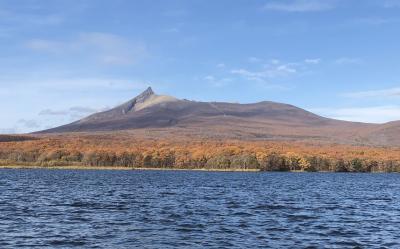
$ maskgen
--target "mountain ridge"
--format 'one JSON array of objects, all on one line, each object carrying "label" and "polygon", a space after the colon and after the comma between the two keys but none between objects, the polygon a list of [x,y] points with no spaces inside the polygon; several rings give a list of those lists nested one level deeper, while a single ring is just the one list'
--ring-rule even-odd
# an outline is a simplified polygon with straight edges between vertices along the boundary
[{"label": "mountain ridge", "polygon": [[94,114],[72,123],[46,130],[37,132],[39,134],[75,132],[111,132],[125,130],[146,130],[157,129],[167,133],[172,130],[190,135],[195,134],[206,137],[217,137],[247,139],[317,140],[344,143],[356,144],[360,143],[384,145],[400,145],[400,135],[393,136],[393,131],[400,130],[400,122],[392,122],[384,124],[374,124],[339,120],[323,117],[293,105],[268,101],[244,104],[223,102],[210,102],[192,101],[165,95],[158,95],[149,87],[144,91],[134,98],[112,109]]}]

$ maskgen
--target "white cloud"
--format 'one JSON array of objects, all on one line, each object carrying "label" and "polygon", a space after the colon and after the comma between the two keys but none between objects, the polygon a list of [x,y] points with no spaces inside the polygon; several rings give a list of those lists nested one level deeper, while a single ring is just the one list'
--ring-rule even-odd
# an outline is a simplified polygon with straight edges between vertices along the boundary
[{"label": "white cloud", "polygon": [[212,75],[208,75],[204,77],[204,80],[212,84],[213,87],[222,87],[227,85],[233,81],[233,79],[229,78],[224,78],[218,79],[214,76]]},{"label": "white cloud", "polygon": [[[297,69],[295,68],[290,64],[285,64],[287,65],[281,65],[276,68],[276,72],[277,74],[275,75],[281,75],[281,74],[285,75],[297,73]],[[271,75],[273,75],[272,73]]]},{"label": "white cloud", "polygon": [[[1,133],[13,133],[30,132],[44,129],[49,127],[54,127],[72,122],[96,112],[108,109],[108,105],[117,105],[134,96],[150,84],[148,83],[123,79],[101,78],[47,78],[43,75],[39,77],[29,77],[25,75],[18,79],[6,80],[1,76],[0,81],[5,84],[0,85],[1,105],[3,109],[3,119],[0,125]],[[15,101],[20,99],[24,99],[24,101]]]},{"label": "white cloud", "polygon": [[108,107],[94,108],[90,107],[80,106],[76,106],[70,108],[57,110],[51,109],[45,109],[39,112],[38,116],[32,116],[31,119],[20,119],[15,122],[13,128],[6,128],[0,129],[0,133],[12,133],[31,132],[45,129],[69,123],[83,118],[95,113],[111,109]]},{"label": "white cloud", "polygon": [[68,120],[77,120],[98,112],[104,111],[110,109],[109,107],[94,108],[90,107],[80,106],[77,106],[66,109],[60,110],[47,109],[40,111],[38,115],[41,116],[45,116],[49,117],[54,116],[59,116],[64,118]]},{"label": "white cloud", "polygon": [[270,79],[273,79],[285,77],[296,74],[299,71],[295,68],[294,64],[268,64],[264,66],[263,70],[255,71],[244,69],[237,69],[231,70],[231,74],[239,75],[244,78],[248,80],[260,82],[265,82]]},{"label": "white cloud", "polygon": [[341,120],[360,122],[375,123],[383,123],[396,120],[400,120],[400,106],[373,106],[371,107],[359,107],[337,108],[338,109],[332,108],[320,108],[310,109],[310,111],[314,112],[323,116]]},{"label": "white cloud", "polygon": [[13,127],[5,128],[0,128],[0,134],[14,134],[30,132],[37,130],[38,130],[42,127],[41,126],[36,120],[32,119],[18,119],[20,120],[16,121]]},{"label": "white cloud", "polygon": [[215,66],[218,68],[224,68],[227,66],[223,63],[220,63]]},{"label": "white cloud", "polygon": [[76,56],[90,58],[102,64],[111,65],[129,65],[133,64],[147,55],[147,50],[145,44],[130,41],[118,35],[106,33],[82,33],[73,39],[67,41],[63,40],[59,41],[55,40],[41,39],[33,39],[26,42],[25,46],[34,51],[65,56]]},{"label": "white cloud", "polygon": [[271,61],[270,59],[270,63],[275,65],[280,64],[280,60],[276,59],[272,59]]},{"label": "white cloud", "polygon": [[68,114],[68,111],[64,110],[55,110],[49,109],[45,109],[41,111],[40,111],[38,115],[43,115],[56,116],[61,115],[59,116],[66,115]]},{"label": "white cloud", "polygon": [[355,64],[359,64],[363,62],[363,60],[359,58],[344,57],[340,57],[342,58],[339,58],[335,60],[335,64],[342,65]]},{"label": "white cloud", "polygon": [[35,120],[31,120],[22,119],[18,120],[18,124],[21,124],[24,128],[33,129],[39,128],[40,126]]},{"label": "white cloud", "polygon": [[343,94],[344,97],[359,98],[375,98],[396,97],[400,97],[400,87],[396,88],[393,88],[377,90],[365,91],[356,92],[348,93]]},{"label": "white cloud", "polygon": [[318,64],[322,61],[321,60],[320,58],[315,58],[311,59],[305,59],[304,62],[308,64]]},{"label": "white cloud", "polygon": [[267,61],[267,63],[259,65],[262,68],[257,70],[253,69],[241,68],[230,70],[230,74],[236,75],[249,81],[253,81],[264,85],[273,85],[270,83],[274,80],[278,80],[285,79],[296,76],[303,75],[310,72],[311,67],[316,65],[320,63],[322,59],[316,58],[310,59],[305,59],[299,62],[292,62],[286,63],[277,59],[265,60],[262,61]]},{"label": "white cloud", "polygon": [[214,81],[215,79],[215,77],[211,75],[207,75],[209,76],[205,76],[204,79],[204,80],[209,81]]},{"label": "white cloud", "polygon": [[80,106],[70,107],[69,111],[73,112],[78,113],[88,114],[107,110],[108,109],[109,109],[108,107],[100,108],[95,108]]},{"label": "white cloud", "polygon": [[271,1],[264,5],[263,9],[266,10],[280,11],[287,12],[309,12],[324,11],[329,10],[334,8],[334,1],[328,0],[282,0],[280,1]]},{"label": "white cloud", "polygon": [[65,52],[65,50],[66,44],[65,44],[61,42],[54,41],[41,39],[32,39],[26,43],[26,47],[36,51],[41,51],[51,53],[58,53]]},{"label": "white cloud", "polygon": [[262,59],[255,57],[249,57],[248,60],[250,63],[257,63],[262,61]]}]

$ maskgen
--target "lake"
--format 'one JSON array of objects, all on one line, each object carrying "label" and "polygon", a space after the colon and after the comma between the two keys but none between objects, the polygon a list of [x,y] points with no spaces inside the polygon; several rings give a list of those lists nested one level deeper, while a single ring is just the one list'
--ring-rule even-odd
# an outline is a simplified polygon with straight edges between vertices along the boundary
[{"label": "lake", "polygon": [[29,248],[136,248],[335,248],[400,248],[400,174],[290,173],[210,172],[188,171],[143,171],[83,170],[29,170],[1,169],[0,174],[0,248],[24,247]]}]

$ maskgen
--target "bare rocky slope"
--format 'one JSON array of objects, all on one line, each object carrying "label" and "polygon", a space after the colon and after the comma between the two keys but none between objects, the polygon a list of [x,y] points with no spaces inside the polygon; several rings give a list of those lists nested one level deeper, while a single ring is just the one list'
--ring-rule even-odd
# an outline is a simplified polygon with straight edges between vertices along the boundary
[{"label": "bare rocky slope", "polygon": [[149,88],[138,96],[123,104],[107,111],[94,114],[70,124],[39,132],[39,134],[74,132],[110,132],[126,130],[137,132],[151,131],[155,136],[173,134],[202,137],[259,140],[281,140],[314,141],[333,143],[384,145],[400,145],[400,123],[394,122],[381,125],[343,121],[325,118],[291,105],[266,101],[252,104],[242,104],[218,102],[201,102],[178,99],[170,96],[156,94]]}]

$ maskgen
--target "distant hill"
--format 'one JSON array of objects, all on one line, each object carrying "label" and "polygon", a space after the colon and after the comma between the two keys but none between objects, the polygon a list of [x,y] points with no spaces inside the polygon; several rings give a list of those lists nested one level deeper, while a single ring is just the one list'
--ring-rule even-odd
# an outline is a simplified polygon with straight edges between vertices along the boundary
[{"label": "distant hill", "polygon": [[202,137],[259,140],[286,140],[317,141],[334,143],[389,145],[400,145],[400,124],[395,122],[381,125],[343,121],[325,118],[291,105],[267,101],[251,104],[243,104],[219,102],[203,102],[184,100],[164,95],[156,95],[149,86],[143,93],[123,104],[107,111],[97,113],[72,123],[51,129],[42,131],[37,133],[94,132],[108,132],[126,130],[142,130],[154,131],[154,134],[175,134]]}]

